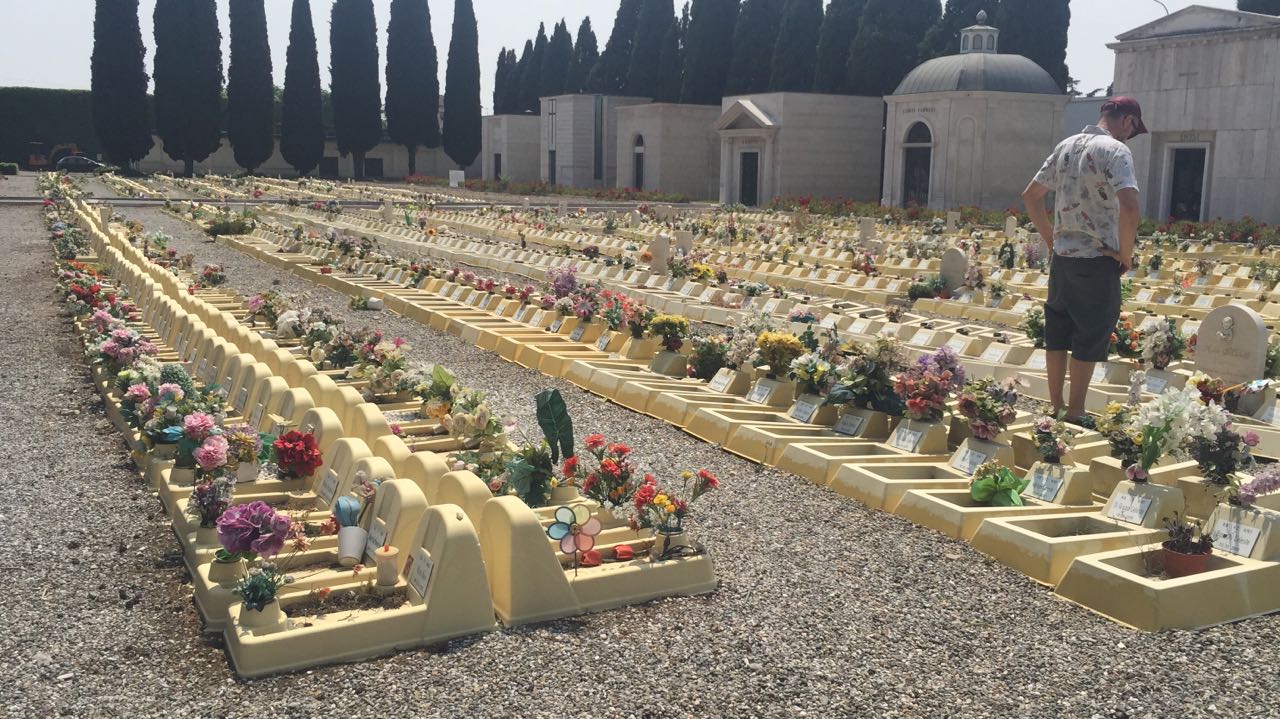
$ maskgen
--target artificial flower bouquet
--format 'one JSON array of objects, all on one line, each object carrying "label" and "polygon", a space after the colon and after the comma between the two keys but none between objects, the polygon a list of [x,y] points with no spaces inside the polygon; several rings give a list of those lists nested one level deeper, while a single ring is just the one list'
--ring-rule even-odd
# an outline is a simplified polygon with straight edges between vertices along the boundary
[{"label": "artificial flower bouquet", "polygon": [[1073,435],[1064,422],[1049,416],[1041,416],[1035,420],[1032,434],[1037,454],[1043,462],[1050,464],[1061,464],[1062,460],[1070,450]]},{"label": "artificial flower bouquet", "polygon": [[1183,359],[1187,348],[1187,342],[1183,335],[1177,328],[1173,319],[1167,318],[1164,322],[1158,323],[1142,332],[1142,347],[1141,358],[1155,369],[1162,370],[1175,361]]},{"label": "artificial flower bouquet", "polygon": [[653,317],[649,323],[648,331],[651,336],[660,338],[663,349],[670,352],[678,352],[683,345],[683,340],[689,335],[689,322],[684,316],[665,314],[660,314]]},{"label": "artificial flower bouquet", "polygon": [[278,476],[282,481],[310,477],[323,463],[323,457],[313,433],[296,431],[287,432],[275,439],[271,445],[271,458],[277,469]]},{"label": "artificial flower bouquet", "polygon": [[1016,418],[1016,406],[1018,395],[1015,379],[997,380],[990,378],[982,378],[968,382],[961,388],[957,402],[957,411],[967,422],[973,436],[981,440],[992,441]]},{"label": "artificial flower bouquet", "polygon": [[1138,448],[1137,461],[1125,467],[1127,479],[1140,482],[1148,480],[1150,470],[1164,457],[1181,460],[1187,457],[1187,449],[1193,437],[1214,437],[1222,427],[1229,424],[1229,415],[1218,405],[1200,403],[1199,391],[1192,387],[1185,387],[1179,390],[1169,389],[1154,399],[1138,407],[1129,419],[1128,432]]},{"label": "artificial flower bouquet", "polygon": [[901,415],[903,408],[902,401],[894,391],[893,373],[902,365],[902,352],[900,343],[895,339],[888,337],[880,337],[868,344],[855,343],[847,347],[848,359],[833,370],[833,386],[827,397],[827,404],[850,404],[858,408],[884,412],[893,415]]},{"label": "artificial flower bouquet", "polygon": [[796,336],[788,332],[770,331],[763,331],[756,337],[756,345],[755,362],[756,366],[768,366],[768,377],[775,380],[779,373],[789,370],[792,361],[804,354],[805,347]]},{"label": "artificial flower bouquet", "polygon": [[1116,327],[1111,336],[1111,352],[1125,359],[1136,359],[1142,356],[1141,339],[1141,334],[1134,326],[1128,312],[1120,314]]},{"label": "artificial flower bouquet", "polygon": [[1019,477],[1008,468],[995,461],[989,461],[976,468],[972,477],[969,490],[971,499],[978,504],[990,506],[1023,506],[1021,492],[1029,485],[1029,480]]},{"label": "artificial flower bouquet", "polygon": [[710,380],[726,365],[726,357],[730,347],[728,339],[724,334],[717,335],[695,336],[692,340],[693,349],[690,357],[688,370],[689,376],[697,379]]},{"label": "artificial flower bouquet", "polygon": [[456,396],[463,391],[453,375],[441,365],[437,364],[430,368],[429,372],[423,372],[411,390],[422,402],[421,415],[430,419],[441,420],[449,414]]},{"label": "artificial flower bouquet", "polygon": [[680,484],[660,484],[654,475],[647,473],[636,489],[632,500],[633,512],[629,518],[629,522],[633,529],[651,529],[658,533],[671,533],[681,531],[694,502],[708,492],[719,487],[720,483],[717,477],[705,468],[695,472],[686,470],[680,474]]},{"label": "artificial flower bouquet", "polygon": [[963,386],[965,378],[964,370],[957,360],[956,355],[949,348],[943,347],[933,354],[923,355],[896,377],[895,392],[905,403],[905,415],[910,419],[919,421],[936,422],[941,420],[950,394]]},{"label": "artificial flower bouquet", "polygon": [[789,368],[788,377],[796,381],[800,384],[802,394],[825,395],[829,387],[833,372],[833,365],[816,352],[808,352],[791,361]]}]

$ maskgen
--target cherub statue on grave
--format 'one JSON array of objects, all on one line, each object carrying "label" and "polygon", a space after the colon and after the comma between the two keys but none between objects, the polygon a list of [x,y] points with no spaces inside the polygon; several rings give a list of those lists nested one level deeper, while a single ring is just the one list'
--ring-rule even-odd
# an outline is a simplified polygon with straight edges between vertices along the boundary
[{"label": "cherub statue on grave", "polygon": [[1135,369],[1130,373],[1129,380],[1128,401],[1130,405],[1136,405],[1140,403],[1142,395],[1146,382],[1146,372],[1140,369]]}]

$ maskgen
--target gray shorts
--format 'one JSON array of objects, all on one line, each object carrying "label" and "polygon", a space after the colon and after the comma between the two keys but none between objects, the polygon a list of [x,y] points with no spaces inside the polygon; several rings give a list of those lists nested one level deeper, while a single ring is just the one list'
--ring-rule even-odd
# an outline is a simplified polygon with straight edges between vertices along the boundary
[{"label": "gray shorts", "polygon": [[1048,298],[1045,304],[1045,345],[1047,351],[1070,351],[1073,359],[1086,362],[1102,362],[1108,359],[1111,339],[1121,312],[1121,276],[1119,263],[1108,257],[1082,258],[1054,256],[1051,261]]}]

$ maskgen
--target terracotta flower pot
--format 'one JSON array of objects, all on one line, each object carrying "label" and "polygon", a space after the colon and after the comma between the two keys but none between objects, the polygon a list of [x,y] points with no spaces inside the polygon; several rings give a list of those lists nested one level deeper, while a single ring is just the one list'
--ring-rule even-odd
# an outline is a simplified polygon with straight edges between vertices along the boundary
[{"label": "terracotta flower pot", "polygon": [[1162,547],[1162,558],[1164,570],[1167,576],[1171,578],[1176,578],[1188,576],[1204,572],[1208,567],[1208,562],[1213,553],[1193,554],[1187,554],[1168,549],[1167,542]]}]

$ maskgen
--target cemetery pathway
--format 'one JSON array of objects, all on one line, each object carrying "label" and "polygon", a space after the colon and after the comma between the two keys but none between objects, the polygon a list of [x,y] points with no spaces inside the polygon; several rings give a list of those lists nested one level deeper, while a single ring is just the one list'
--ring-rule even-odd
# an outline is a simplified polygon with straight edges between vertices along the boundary
[{"label": "cemetery pathway", "polygon": [[128,467],[122,442],[105,423],[54,289],[47,243],[33,208],[0,208],[0,330],[11,348],[0,356],[0,445],[7,449],[0,477],[0,526],[11,527],[3,539],[0,652],[9,659],[0,670],[0,708],[20,716],[260,716],[271,710],[289,716],[702,716],[1101,717],[1221,714],[1264,717],[1273,707],[1280,647],[1280,616],[1200,632],[1141,635],[1095,617],[958,543],[780,472],[759,467],[669,427],[403,318],[348,310],[345,298],[205,240],[195,229],[155,209],[126,209],[126,215],[174,236],[177,250],[225,266],[233,288],[246,295],[273,287],[361,324],[378,324],[412,342],[415,359],[441,362],[535,432],[531,396],[544,387],[558,387],[569,404],[579,436],[596,431],[635,447],[635,464],[664,475],[703,465],[720,475],[724,489],[705,498],[693,530],[713,555],[723,586],[713,596],[671,600],[507,631],[351,665],[247,682],[232,677],[218,639],[202,639],[168,522]]}]

